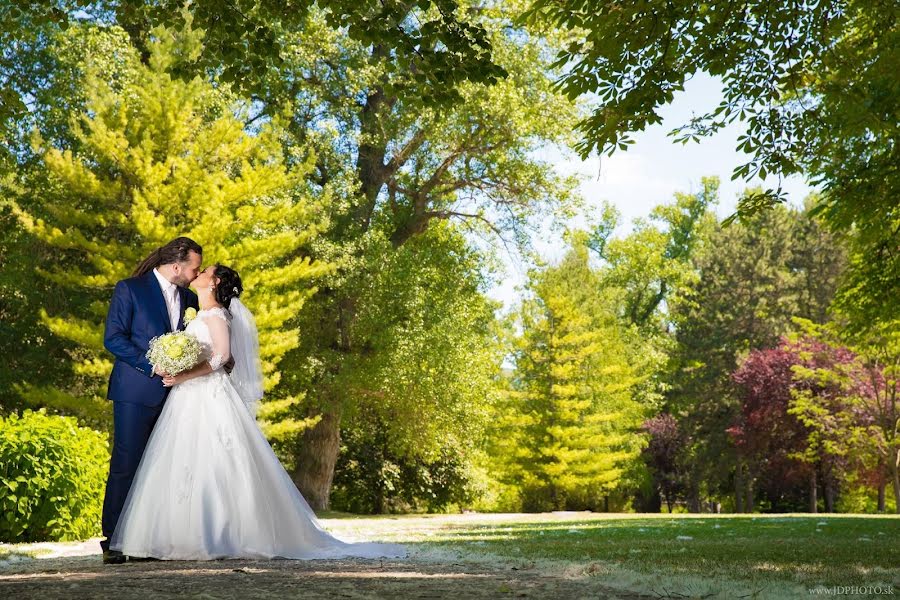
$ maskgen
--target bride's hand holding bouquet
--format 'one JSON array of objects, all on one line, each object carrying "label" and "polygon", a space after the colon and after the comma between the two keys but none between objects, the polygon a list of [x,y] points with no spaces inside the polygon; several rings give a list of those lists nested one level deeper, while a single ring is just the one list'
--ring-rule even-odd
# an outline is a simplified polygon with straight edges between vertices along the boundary
[{"label": "bride's hand holding bouquet", "polygon": [[189,333],[182,331],[176,331],[153,338],[150,342],[149,349],[146,356],[153,366],[155,373],[159,374],[165,378],[177,375],[190,369],[196,365],[201,356],[201,346],[196,337]]}]

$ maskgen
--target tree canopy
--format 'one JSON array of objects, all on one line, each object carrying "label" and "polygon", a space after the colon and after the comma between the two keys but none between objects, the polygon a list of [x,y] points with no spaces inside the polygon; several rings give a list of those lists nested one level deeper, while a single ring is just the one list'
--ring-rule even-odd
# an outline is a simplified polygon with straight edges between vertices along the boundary
[{"label": "tree canopy", "polygon": [[196,26],[205,31],[207,42],[195,60],[181,65],[178,73],[191,75],[212,72],[222,81],[231,82],[239,93],[258,96],[270,74],[279,72],[288,58],[283,36],[302,32],[311,11],[321,12],[330,27],[345,31],[349,38],[364,45],[378,47],[381,54],[394,56],[398,70],[411,82],[421,84],[423,104],[456,99],[455,86],[462,81],[491,82],[503,76],[505,71],[493,61],[491,45],[485,29],[472,18],[473,9],[455,0],[386,1],[328,0],[102,0],[38,0],[26,3],[8,3],[0,11],[0,122],[21,114],[41,81],[29,77],[28,63],[53,33],[81,21],[122,27],[145,60],[149,58],[155,26],[180,27],[184,7],[191,12]]},{"label": "tree canopy", "polygon": [[[570,30],[570,44],[559,53],[556,65],[566,69],[559,84],[571,98],[593,93],[596,100],[592,113],[578,128],[584,136],[578,147],[582,155],[626,149],[637,131],[661,122],[661,108],[672,102],[691,77],[704,71],[722,81],[724,100],[671,132],[678,141],[699,140],[738,120],[746,125],[735,149],[749,155],[747,162],[735,168],[735,179],[802,174],[821,187],[822,197],[816,209],[836,231],[853,234],[859,260],[844,291],[860,325],[896,319],[896,299],[900,282],[900,204],[896,200],[900,184],[900,77],[900,6],[895,2],[871,2],[858,0],[731,2],[653,1],[625,3],[609,0],[587,3],[577,0],[535,0],[526,17]],[[744,195],[735,214],[743,216],[785,200],[780,188]]]}]

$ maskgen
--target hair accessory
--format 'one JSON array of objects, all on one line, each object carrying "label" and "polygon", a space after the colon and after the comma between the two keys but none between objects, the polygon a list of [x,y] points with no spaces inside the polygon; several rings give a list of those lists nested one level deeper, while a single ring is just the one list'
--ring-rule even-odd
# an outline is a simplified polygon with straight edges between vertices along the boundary
[{"label": "hair accessory", "polygon": [[233,286],[233,291],[236,295],[238,293],[238,289],[236,285],[234,288]]}]

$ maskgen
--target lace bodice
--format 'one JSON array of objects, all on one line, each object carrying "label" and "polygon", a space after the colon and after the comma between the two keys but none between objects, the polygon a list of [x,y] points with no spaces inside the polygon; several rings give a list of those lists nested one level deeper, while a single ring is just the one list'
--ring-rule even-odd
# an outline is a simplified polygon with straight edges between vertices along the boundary
[{"label": "lace bodice", "polygon": [[185,331],[195,336],[198,340],[202,349],[202,359],[208,362],[213,371],[218,371],[230,359],[230,315],[224,308],[216,307],[198,311],[195,318],[186,326]]}]

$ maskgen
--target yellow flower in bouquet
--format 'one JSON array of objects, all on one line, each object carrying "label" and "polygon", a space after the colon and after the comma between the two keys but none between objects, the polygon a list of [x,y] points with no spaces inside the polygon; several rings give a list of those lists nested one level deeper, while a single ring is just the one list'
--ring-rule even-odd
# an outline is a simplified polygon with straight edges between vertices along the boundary
[{"label": "yellow flower in bouquet", "polygon": [[178,331],[159,336],[152,339],[146,356],[155,369],[173,375],[178,374],[191,368],[197,364],[201,356],[202,350],[198,340],[192,335],[183,331]]}]

